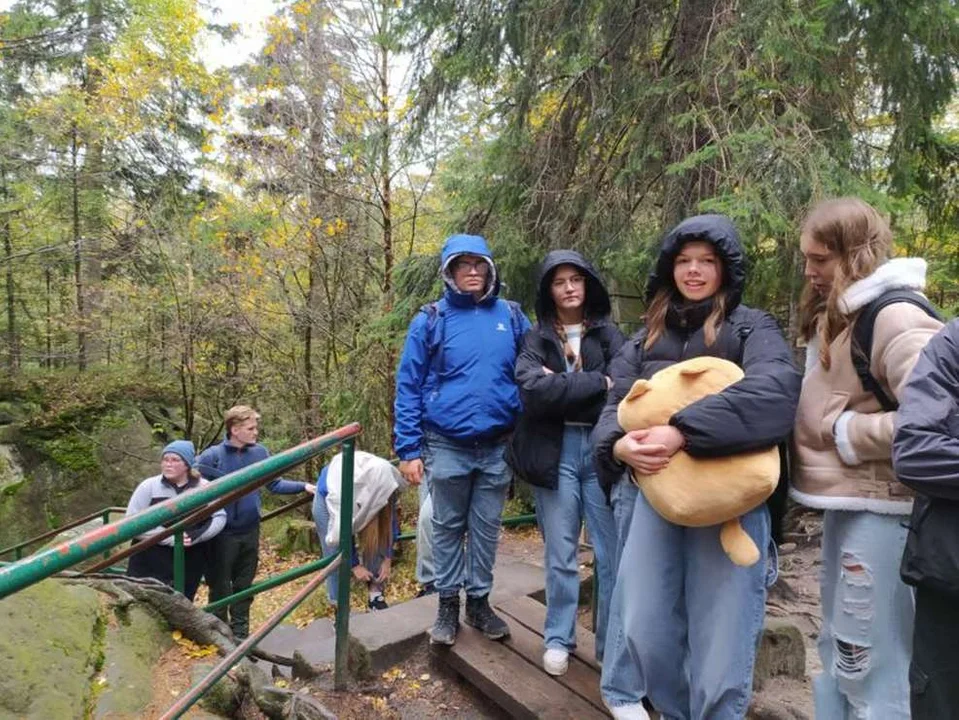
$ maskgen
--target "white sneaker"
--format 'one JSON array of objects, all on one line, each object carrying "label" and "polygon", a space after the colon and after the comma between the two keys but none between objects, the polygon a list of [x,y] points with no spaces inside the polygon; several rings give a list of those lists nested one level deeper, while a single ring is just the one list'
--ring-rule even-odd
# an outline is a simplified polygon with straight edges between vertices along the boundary
[{"label": "white sneaker", "polygon": [[650,720],[650,716],[641,702],[636,704],[630,704],[613,707],[608,705],[607,706],[611,713],[614,720]]},{"label": "white sneaker", "polygon": [[569,654],[566,650],[549,648],[545,652],[543,658],[543,666],[546,673],[555,676],[559,676],[563,675],[567,672],[569,659]]}]

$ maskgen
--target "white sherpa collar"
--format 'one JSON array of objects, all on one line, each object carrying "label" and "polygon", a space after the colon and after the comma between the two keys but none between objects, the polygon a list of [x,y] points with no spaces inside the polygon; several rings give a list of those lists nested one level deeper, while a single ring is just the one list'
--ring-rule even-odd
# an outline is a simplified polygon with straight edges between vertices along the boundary
[{"label": "white sherpa collar", "polygon": [[920,291],[924,290],[927,265],[926,261],[920,258],[895,258],[881,265],[869,276],[850,285],[839,300],[839,310],[845,315],[849,315],[857,311],[887,291],[897,289],[906,289]]}]

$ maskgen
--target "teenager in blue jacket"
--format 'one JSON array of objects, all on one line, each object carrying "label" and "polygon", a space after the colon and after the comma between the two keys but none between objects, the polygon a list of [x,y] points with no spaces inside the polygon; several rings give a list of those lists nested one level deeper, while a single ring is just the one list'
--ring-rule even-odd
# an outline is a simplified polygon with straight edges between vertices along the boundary
[{"label": "teenager in blue jacket", "polygon": [[410,324],[398,371],[395,405],[395,450],[401,461],[399,470],[412,486],[425,481],[433,504],[433,535],[436,591],[439,595],[439,612],[431,633],[431,643],[453,644],[458,627],[460,589],[465,588],[467,599],[465,621],[493,640],[509,635],[507,624],[493,613],[488,603],[501,515],[511,478],[505,459],[506,442],[520,409],[519,393],[513,377],[514,366],[523,334],[531,327],[528,320],[515,304],[499,299],[500,282],[493,259],[483,237],[457,234],[446,241],[441,256],[441,272],[446,288],[443,298],[422,308]]}]

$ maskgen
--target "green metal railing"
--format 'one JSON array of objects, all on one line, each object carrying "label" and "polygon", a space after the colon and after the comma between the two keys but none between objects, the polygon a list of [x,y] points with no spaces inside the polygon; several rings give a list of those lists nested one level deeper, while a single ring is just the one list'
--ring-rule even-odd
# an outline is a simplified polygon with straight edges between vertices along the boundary
[{"label": "green metal railing", "polygon": [[[319,574],[293,599],[216,668],[211,676],[225,667],[212,681],[207,678],[164,717],[179,717],[220,677],[318,586],[334,568],[339,574],[340,583],[336,621],[335,688],[340,689],[346,687],[349,613],[350,563],[341,562],[339,558],[351,556],[354,464],[354,439],[361,431],[359,424],[354,423],[223,477],[216,482],[192,490],[146,509],[135,515],[101,527],[0,568],[0,599],[91,558],[160,526],[173,525],[133,547],[98,563],[91,571],[140,549],[148,543],[153,544],[173,534],[175,552],[183,552],[182,533],[183,528],[332,447],[341,445],[343,454],[342,505],[339,549],[333,555],[287,574],[285,579],[273,579],[272,587],[292,579],[289,574],[297,573],[297,577],[319,570]],[[225,599],[224,605],[235,602],[236,596]],[[75,520],[76,526],[93,518]],[[35,538],[20,544],[21,548],[28,546]],[[179,573],[181,585],[183,572],[181,566]]]},{"label": "green metal railing", "polygon": [[102,519],[103,525],[107,525],[111,514],[124,514],[127,508],[115,506],[103,508],[80,518],[74,520],[62,526],[0,550],[0,557],[11,554],[15,555],[13,560],[21,560],[27,548],[55,537],[61,533],[97,519]]}]

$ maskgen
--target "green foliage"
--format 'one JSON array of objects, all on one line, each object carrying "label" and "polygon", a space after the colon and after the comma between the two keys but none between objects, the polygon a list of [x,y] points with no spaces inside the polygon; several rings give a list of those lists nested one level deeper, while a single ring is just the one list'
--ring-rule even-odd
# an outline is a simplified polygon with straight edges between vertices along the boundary
[{"label": "green foliage", "polygon": [[[263,414],[264,440],[274,451],[356,419],[364,425],[363,448],[391,455],[393,379],[408,324],[421,305],[441,295],[437,253],[446,234],[465,231],[486,235],[496,256],[504,293],[532,313],[539,260],[552,247],[574,247],[595,261],[613,289],[617,319],[631,332],[641,322],[645,281],[665,230],[686,213],[722,212],[741,230],[751,266],[746,301],[773,310],[790,328],[802,279],[796,229],[812,201],[845,193],[863,196],[892,217],[901,252],[929,259],[930,296],[950,313],[959,308],[959,142],[955,93],[959,32],[954,1],[698,0],[615,3],[605,0],[472,3],[432,0],[399,6],[386,0],[283,3],[269,19],[259,56],[239,69],[210,72],[199,52],[209,33],[230,34],[230,29],[203,25],[196,0],[16,1],[0,23],[0,360],[7,370],[0,392],[32,407],[24,432],[75,469],[91,467],[84,441],[122,399],[136,398],[159,440],[188,436],[201,448],[222,437],[222,412],[236,403],[255,405]],[[401,81],[398,51],[412,56],[414,75]]]}]

